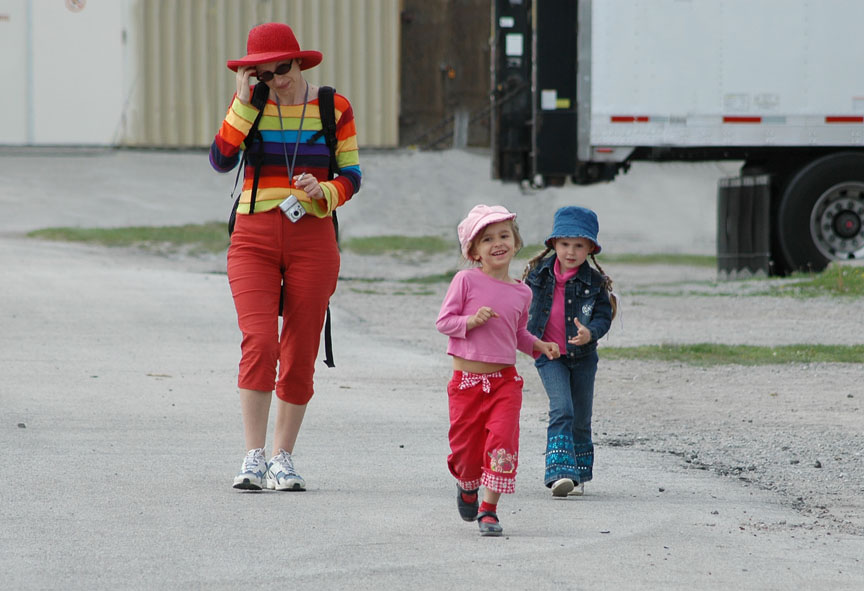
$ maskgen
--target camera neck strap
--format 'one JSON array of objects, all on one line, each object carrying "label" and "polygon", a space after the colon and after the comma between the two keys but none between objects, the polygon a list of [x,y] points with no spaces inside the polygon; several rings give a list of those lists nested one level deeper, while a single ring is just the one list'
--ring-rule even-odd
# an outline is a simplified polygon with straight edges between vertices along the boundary
[{"label": "camera neck strap", "polygon": [[279,98],[277,93],[276,98],[276,102],[281,134],[282,138],[283,154],[285,159],[286,167],[288,174],[289,184],[293,184],[293,174],[299,147],[299,143],[305,118],[305,114],[308,101],[309,89],[308,81],[306,84],[305,92],[302,112],[296,138],[294,150],[292,158],[289,164],[284,133],[284,129]]}]

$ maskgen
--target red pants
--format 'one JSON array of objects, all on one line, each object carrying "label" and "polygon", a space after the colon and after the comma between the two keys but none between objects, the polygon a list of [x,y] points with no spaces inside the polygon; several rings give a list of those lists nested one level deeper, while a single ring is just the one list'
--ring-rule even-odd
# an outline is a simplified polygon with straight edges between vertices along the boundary
[{"label": "red pants", "polygon": [[449,438],[451,453],[448,457],[448,468],[463,489],[472,491],[482,485],[493,492],[510,493],[515,492],[515,480],[518,457],[519,419],[522,402],[523,381],[514,367],[508,367],[498,372],[483,374],[456,371],[447,386],[449,404],[450,422]]},{"label": "red pants", "polygon": [[[249,215],[238,215],[228,252],[227,270],[242,337],[238,388],[265,391],[275,390],[279,398],[293,404],[306,404],[313,395],[314,364],[319,352],[320,337],[329,300],[335,289],[339,270],[340,258],[332,222],[329,218],[317,218],[308,214],[293,224],[279,209]],[[282,326],[280,335],[278,314],[281,288],[283,281],[285,288]]]}]

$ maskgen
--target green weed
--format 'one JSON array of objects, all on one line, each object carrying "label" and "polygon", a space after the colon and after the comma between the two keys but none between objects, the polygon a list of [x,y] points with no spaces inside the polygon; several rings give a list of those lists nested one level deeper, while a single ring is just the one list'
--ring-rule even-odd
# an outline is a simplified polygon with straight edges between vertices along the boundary
[{"label": "green weed", "polygon": [[378,255],[409,252],[419,252],[427,255],[444,253],[451,251],[456,252],[456,246],[452,240],[446,240],[438,236],[425,236],[415,237],[391,235],[383,236],[361,237],[345,239],[342,243],[342,248],[360,255]]},{"label": "green weed", "polygon": [[27,236],[40,239],[56,241],[76,242],[102,245],[112,247],[139,247],[146,250],[162,251],[186,249],[190,254],[215,253],[225,250],[229,243],[226,223],[217,222],[202,224],[189,224],[180,226],[101,228],[56,227],[30,231]]},{"label": "green weed", "polygon": [[806,298],[826,296],[864,297],[864,267],[856,267],[831,263],[822,273],[795,273],[789,277],[792,281],[785,281],[781,284],[769,286],[768,295],[787,296]]},{"label": "green weed", "polygon": [[650,345],[634,347],[601,347],[600,356],[605,359],[625,359],[672,362],[678,362],[699,366],[732,365],[744,365],[748,366],[799,363],[864,363],[864,345],[793,345],[769,347],[765,346],[731,345],[702,343],[687,345]]}]

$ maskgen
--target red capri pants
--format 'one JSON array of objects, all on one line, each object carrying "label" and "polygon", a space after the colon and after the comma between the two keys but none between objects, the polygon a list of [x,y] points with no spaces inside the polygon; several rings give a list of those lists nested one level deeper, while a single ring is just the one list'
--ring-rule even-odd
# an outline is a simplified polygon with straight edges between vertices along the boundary
[{"label": "red capri pants", "polygon": [[[326,309],[336,286],[340,261],[332,220],[307,214],[295,223],[287,219],[279,208],[250,215],[238,215],[227,257],[227,271],[242,336],[238,388],[265,391],[275,390],[278,397],[287,402],[300,405],[307,403],[313,395],[313,376]],[[282,327],[280,336],[278,313],[282,281],[285,289]]]},{"label": "red capri pants", "polygon": [[447,387],[449,404],[450,424],[449,437],[451,453],[448,457],[448,467],[462,489],[475,490],[481,485],[494,492],[511,493],[515,492],[515,479],[518,459],[519,419],[522,402],[523,381],[514,367],[508,367],[497,372],[481,374],[455,371]]}]

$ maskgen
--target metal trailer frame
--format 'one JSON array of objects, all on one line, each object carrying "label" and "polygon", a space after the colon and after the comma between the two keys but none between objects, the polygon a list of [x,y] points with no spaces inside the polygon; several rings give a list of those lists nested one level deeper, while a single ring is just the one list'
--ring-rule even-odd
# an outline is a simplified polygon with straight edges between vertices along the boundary
[{"label": "metal trailer frame", "polygon": [[[636,160],[667,161],[743,160],[742,177],[758,176],[769,193],[768,219],[757,226],[770,235],[770,273],[783,274],[800,269],[821,270],[831,261],[864,259],[864,83],[841,72],[864,70],[864,51],[836,51],[855,36],[839,36],[830,26],[834,21],[840,30],[852,30],[864,15],[864,4],[855,0],[830,0],[833,6],[814,6],[803,0],[726,0],[722,3],[676,0],[493,0],[493,48],[500,48],[502,20],[496,20],[496,10],[519,15],[508,24],[523,27],[516,33],[529,36],[530,72],[508,68],[508,84],[520,76],[530,82],[530,109],[512,109],[495,100],[507,88],[497,76],[510,65],[493,59],[493,177],[539,186],[610,181]],[[666,81],[678,71],[662,61],[676,41],[664,36],[656,44],[666,55],[620,34],[606,47],[597,23],[609,10],[633,8],[630,21],[616,12],[609,27],[630,27],[629,34],[648,23],[660,32],[664,17],[681,20],[685,9],[701,17],[701,34],[714,31],[713,23],[725,14],[732,30],[739,26],[728,11],[740,11],[745,31],[727,39],[719,34],[701,50],[719,60],[714,71],[677,54],[669,59],[694,75],[683,83],[708,84],[691,106],[679,96],[667,106],[644,107],[651,100],[620,106],[628,88],[640,91],[646,84],[638,75]],[[766,59],[774,69],[748,71],[748,52],[760,47],[753,33],[779,15],[786,17],[785,26],[805,30],[814,19],[820,52],[811,50],[812,39],[802,40],[796,50],[801,55],[769,54]],[[542,59],[544,36],[567,35],[571,30],[565,18],[546,18],[557,8],[568,17],[573,1],[577,2],[575,54],[570,71],[556,53],[549,64]],[[542,88],[542,68],[553,68],[563,79],[574,75],[576,105],[573,120],[558,116],[574,109],[570,98],[556,96],[556,88]],[[647,64],[643,72],[623,69],[622,85],[607,96],[610,74],[631,55]],[[803,99],[797,95],[796,60],[818,62],[804,65],[804,85],[819,81],[825,86],[808,90]],[[750,187],[750,182],[725,181],[722,187],[725,200],[740,198],[729,187]],[[617,54],[617,61],[604,63],[598,47]],[[763,91],[763,79],[785,91]],[[739,60],[731,65],[721,60],[727,53]],[[763,42],[773,50],[779,43],[773,37]],[[727,202],[729,212],[744,211]],[[555,158],[544,157],[546,152],[559,152]],[[706,97],[717,105],[706,109]],[[776,74],[784,64],[792,68]]]}]

